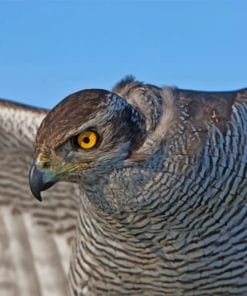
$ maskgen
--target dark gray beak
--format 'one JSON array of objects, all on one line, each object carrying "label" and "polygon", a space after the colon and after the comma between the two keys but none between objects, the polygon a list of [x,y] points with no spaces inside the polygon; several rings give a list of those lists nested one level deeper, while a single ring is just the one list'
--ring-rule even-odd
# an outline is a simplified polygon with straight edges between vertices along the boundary
[{"label": "dark gray beak", "polygon": [[36,164],[33,164],[30,170],[29,175],[29,182],[31,191],[34,196],[37,200],[42,201],[41,192],[46,190],[51,187],[57,182],[59,181],[59,179],[57,175],[53,173],[48,171],[44,171],[37,168]]}]

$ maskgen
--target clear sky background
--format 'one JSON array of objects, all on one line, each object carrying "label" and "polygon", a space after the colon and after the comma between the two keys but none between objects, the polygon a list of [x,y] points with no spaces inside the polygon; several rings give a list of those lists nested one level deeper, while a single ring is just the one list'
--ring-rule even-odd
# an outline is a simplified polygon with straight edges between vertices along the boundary
[{"label": "clear sky background", "polygon": [[21,1],[0,0],[0,97],[38,106],[50,108],[67,95],[75,91],[86,88],[110,88],[125,75],[132,74],[139,80],[153,84],[177,86],[183,88],[210,90],[228,90],[247,87],[247,1],[243,0],[222,1],[218,0],[206,1],[157,1],[153,0],[111,1],[47,1],[43,0]]}]

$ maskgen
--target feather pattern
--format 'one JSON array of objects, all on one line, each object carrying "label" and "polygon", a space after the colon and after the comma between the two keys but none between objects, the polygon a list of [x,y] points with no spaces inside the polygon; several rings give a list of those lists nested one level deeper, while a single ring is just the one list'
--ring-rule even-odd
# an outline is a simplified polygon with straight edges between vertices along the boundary
[{"label": "feather pattern", "polygon": [[32,295],[48,296],[53,295],[67,295],[67,275],[69,266],[70,246],[74,233],[76,217],[76,201],[70,198],[75,189],[69,184],[60,184],[47,194],[47,200],[44,205],[37,204],[30,193],[28,182],[28,173],[32,160],[37,129],[47,112],[46,110],[37,109],[0,99],[0,151],[1,155],[0,162],[0,220],[0,291],[1,295],[25,296]]},{"label": "feather pattern", "polygon": [[[81,206],[77,229],[77,238],[70,273],[70,285],[72,294],[79,295],[247,295],[247,214],[246,210],[247,166],[247,110],[246,91],[224,93],[212,93],[194,92],[167,88],[163,89],[127,80],[118,85],[113,91],[122,96],[144,115],[148,132],[142,146],[125,162],[129,164],[121,171],[110,173],[106,183],[100,183],[101,188],[88,188],[81,184]],[[115,208],[113,214],[88,201],[91,195],[100,197],[104,196],[113,201],[110,205]],[[242,100],[237,99],[241,94]]]},{"label": "feather pattern", "polygon": [[[247,295],[247,289],[247,126],[247,89],[230,92],[208,92],[192,91],[166,87],[162,88],[138,82],[129,76],[116,85],[111,93],[104,90],[87,90],[78,92],[68,97],[46,115],[46,111],[32,109],[3,102],[0,115],[1,125],[1,153],[6,157],[0,161],[2,168],[0,182],[1,224],[0,231],[3,274],[0,269],[0,286],[7,295],[64,295],[66,290],[65,275],[68,268],[68,241],[74,240],[68,279],[69,295]],[[64,180],[78,184],[75,190],[67,183],[60,183],[46,193],[43,207],[38,206],[32,201],[26,184],[27,168],[30,164],[34,138],[38,125],[45,116],[38,133],[34,158],[38,167],[39,154],[46,153],[49,159],[48,171],[55,173],[57,167],[72,165],[82,168],[63,176]],[[97,148],[87,151],[78,150],[70,139],[79,133],[92,127],[96,129],[101,139]],[[90,163],[90,166],[78,166],[83,163]],[[30,272],[30,282],[25,275]],[[75,236],[73,231],[76,223]],[[27,258],[23,264],[22,258]]]}]

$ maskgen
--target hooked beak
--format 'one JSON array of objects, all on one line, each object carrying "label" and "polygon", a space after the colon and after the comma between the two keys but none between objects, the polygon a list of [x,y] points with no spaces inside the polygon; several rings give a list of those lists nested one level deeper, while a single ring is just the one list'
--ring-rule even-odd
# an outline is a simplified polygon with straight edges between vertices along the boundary
[{"label": "hooked beak", "polygon": [[37,165],[34,163],[31,168],[29,174],[29,182],[31,191],[34,196],[37,200],[42,201],[41,192],[46,190],[54,185],[55,183],[59,181],[59,177],[54,173],[37,168]]}]

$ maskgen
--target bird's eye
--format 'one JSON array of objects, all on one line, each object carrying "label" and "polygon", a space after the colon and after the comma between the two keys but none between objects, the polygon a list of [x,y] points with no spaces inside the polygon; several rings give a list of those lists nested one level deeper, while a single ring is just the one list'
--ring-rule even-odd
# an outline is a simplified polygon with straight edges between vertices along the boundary
[{"label": "bird's eye", "polygon": [[98,134],[94,131],[92,131],[88,130],[83,132],[77,136],[77,142],[82,149],[90,149],[95,147],[97,143],[98,139]]}]

